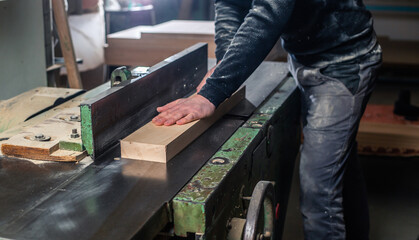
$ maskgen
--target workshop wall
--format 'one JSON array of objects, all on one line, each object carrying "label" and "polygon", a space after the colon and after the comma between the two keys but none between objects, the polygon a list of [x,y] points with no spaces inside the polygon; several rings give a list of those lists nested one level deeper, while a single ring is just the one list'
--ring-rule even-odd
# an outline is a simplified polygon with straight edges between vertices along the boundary
[{"label": "workshop wall", "polygon": [[6,0],[0,2],[0,70],[1,74],[0,79],[0,100],[8,99],[18,94],[33,88],[47,85],[45,59],[44,32],[42,0]]}]

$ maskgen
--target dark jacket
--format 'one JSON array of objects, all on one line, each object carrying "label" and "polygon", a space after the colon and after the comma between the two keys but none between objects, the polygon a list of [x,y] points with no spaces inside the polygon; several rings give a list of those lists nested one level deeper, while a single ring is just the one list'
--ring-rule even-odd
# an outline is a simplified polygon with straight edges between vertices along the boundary
[{"label": "dark jacket", "polygon": [[207,79],[207,83],[199,93],[217,106],[234,92],[250,75],[260,64],[280,37],[284,48],[294,60],[306,66],[315,67],[323,67],[345,61],[351,60],[366,54],[377,44],[375,34],[373,30],[371,14],[366,9],[361,0],[217,0],[215,4],[216,18],[215,24],[216,32],[215,41],[217,46],[216,53],[217,61],[221,61],[211,77]]}]

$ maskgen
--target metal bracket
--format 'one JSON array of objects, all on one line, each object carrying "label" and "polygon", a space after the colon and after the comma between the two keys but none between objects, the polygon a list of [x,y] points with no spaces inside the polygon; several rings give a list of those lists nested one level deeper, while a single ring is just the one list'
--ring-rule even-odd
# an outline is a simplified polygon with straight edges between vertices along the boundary
[{"label": "metal bracket", "polygon": [[135,69],[129,70],[125,65],[114,70],[111,75],[111,87],[112,87],[116,86],[125,81],[135,78],[137,79],[146,76],[149,72],[149,67],[144,67],[140,66],[133,68]]},{"label": "metal bracket", "polygon": [[132,78],[131,70],[130,72],[125,65],[114,70],[111,75],[111,87],[118,85],[124,81],[126,81]]}]

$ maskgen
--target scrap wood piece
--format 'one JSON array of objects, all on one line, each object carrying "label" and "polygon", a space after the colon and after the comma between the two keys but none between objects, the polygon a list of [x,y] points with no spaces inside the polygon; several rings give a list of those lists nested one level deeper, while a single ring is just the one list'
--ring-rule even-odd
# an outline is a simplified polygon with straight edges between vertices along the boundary
[{"label": "scrap wood piece", "polygon": [[245,88],[243,87],[234,94],[217,108],[214,114],[210,117],[199,120],[182,125],[162,126],[157,126],[150,122],[133,133],[121,141],[121,157],[138,160],[143,160],[166,163],[198,137],[207,129],[221,117],[239,103],[245,96]]},{"label": "scrap wood piece", "polygon": [[[1,146],[1,150],[4,155],[11,157],[26,158],[36,160],[44,160],[70,162],[80,161],[87,155],[83,150],[81,138],[77,134],[80,134],[79,109],[78,107],[65,110],[53,117],[46,120],[41,123],[30,128],[18,134],[3,142]],[[77,132],[74,139],[71,137],[74,128]]]},{"label": "scrap wood piece", "polygon": [[357,136],[358,146],[358,153],[366,155],[397,156],[409,157],[414,156],[419,156],[419,121],[411,121],[407,120],[402,116],[394,115],[392,105],[375,105],[369,104],[361,120]]},{"label": "scrap wood piece", "polygon": [[[0,146],[3,140],[4,141],[24,131],[29,128],[42,122],[45,120],[54,116],[59,112],[72,108],[77,107],[84,101],[95,96],[100,93],[110,88],[109,83],[105,83],[89,91],[81,94],[53,108],[39,114],[31,118],[19,123],[13,127],[8,128],[5,132],[0,132]],[[82,92],[81,90],[65,89],[71,93],[73,91]]]},{"label": "scrap wood piece", "polygon": [[14,97],[0,102],[0,133],[12,128],[44,111],[56,106],[82,93],[82,90],[76,89],[55,88],[47,87],[40,87],[25,92]]}]

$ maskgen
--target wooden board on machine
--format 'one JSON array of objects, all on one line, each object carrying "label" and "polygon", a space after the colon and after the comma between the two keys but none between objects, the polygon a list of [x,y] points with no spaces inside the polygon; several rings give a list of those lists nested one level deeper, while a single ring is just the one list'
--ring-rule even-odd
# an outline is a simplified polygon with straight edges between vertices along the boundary
[{"label": "wooden board on machine", "polygon": [[44,87],[40,87],[28,91],[9,99],[0,102],[0,133],[16,126],[42,111],[57,105],[61,102],[64,102],[81,93],[83,90],[76,89],[54,88]]},{"label": "wooden board on machine", "polygon": [[[10,126],[3,132],[0,131],[0,146],[2,142],[26,130],[27,129],[44,121],[47,119],[57,115],[57,113],[70,108],[78,107],[80,103],[110,88],[109,83],[105,83],[85,93],[79,93],[83,90],[63,88],[48,88],[49,90],[56,89],[59,91],[61,90],[65,90],[73,94],[74,91],[77,96],[68,100],[68,97],[63,100],[65,102],[45,112],[38,114],[32,118],[28,120],[19,121],[18,119],[27,119],[27,116],[31,116],[39,110],[36,109],[42,108],[43,110],[46,109],[38,104],[45,104],[46,99],[37,100],[36,93],[33,98],[29,96],[25,96],[22,98],[19,97],[20,95],[10,99],[14,99],[18,104],[14,105],[13,109],[7,108],[8,105],[3,109],[0,108],[0,115],[5,116],[14,117],[14,126]],[[24,113],[23,112],[24,116],[17,116],[23,113],[16,113],[16,111],[28,112],[30,114]],[[1,104],[5,104],[8,100],[7,100],[0,103]],[[28,102],[34,101],[35,100],[35,104]],[[6,123],[10,121],[6,119]],[[35,111],[31,110],[35,108]]]},{"label": "wooden board on machine", "polygon": [[[108,45],[105,49],[105,63],[109,65],[151,66],[182,50],[200,42],[208,43],[208,58],[215,58],[215,49],[216,47],[214,38],[215,34],[214,21],[190,21],[174,20],[153,26],[142,26],[136,27],[112,34],[108,35]],[[278,40],[278,42],[265,60],[275,60],[281,56],[285,58],[286,54],[282,49]]]},{"label": "wooden board on machine", "polygon": [[358,153],[365,155],[398,156],[408,157],[415,156],[419,156],[419,121],[410,121],[394,114],[392,105],[368,105],[360,124],[357,137],[358,147]]},{"label": "wooden board on machine", "polygon": [[184,125],[162,126],[156,126],[151,122],[142,127],[121,141],[121,157],[132,159],[166,163],[187,146],[199,136],[222,116],[229,111],[245,97],[245,88],[242,88],[219,106],[211,117],[192,122]]},{"label": "wooden board on machine", "polygon": [[[34,126],[18,134],[3,142],[1,146],[1,150],[2,154],[11,157],[25,158],[35,160],[47,160],[54,161],[73,162],[82,160],[86,155],[82,148],[81,138],[71,138],[72,130],[76,128],[79,135],[80,133],[80,121],[71,121],[71,116],[80,116],[79,107],[70,108],[63,111],[51,118],[47,119],[41,123]],[[35,136],[41,134],[51,139],[47,141],[36,141]]]}]

